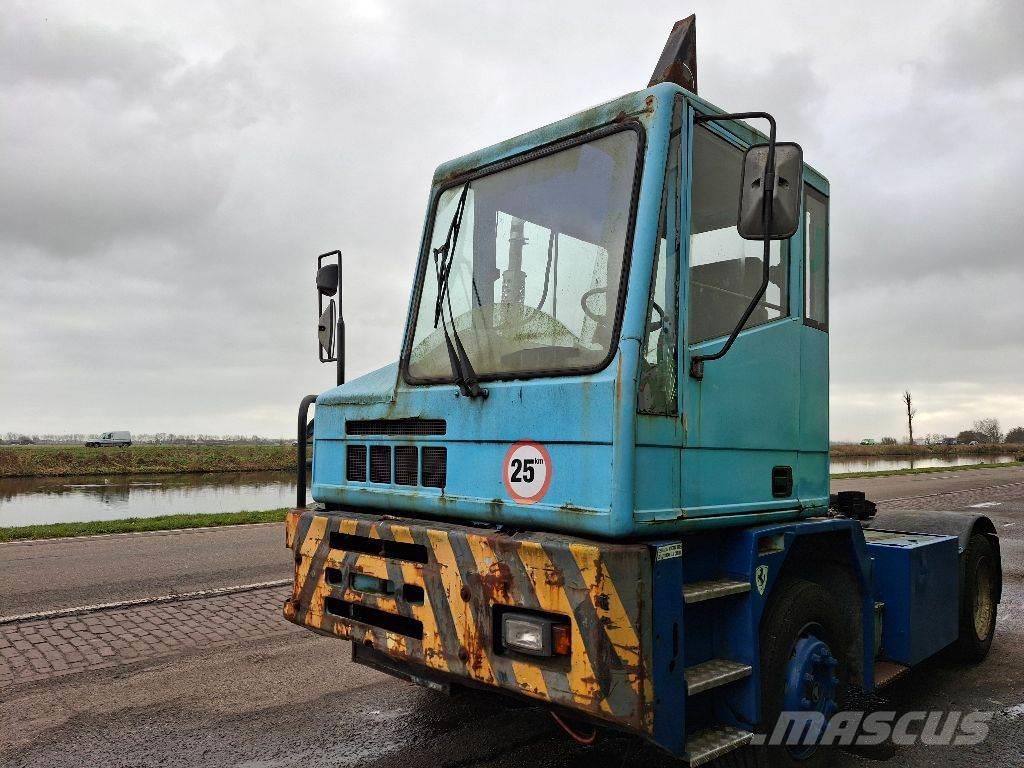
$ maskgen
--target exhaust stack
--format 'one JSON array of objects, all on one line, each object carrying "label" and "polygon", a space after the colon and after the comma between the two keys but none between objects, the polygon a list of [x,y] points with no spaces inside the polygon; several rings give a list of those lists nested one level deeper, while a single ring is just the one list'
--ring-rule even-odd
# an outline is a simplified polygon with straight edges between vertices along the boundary
[{"label": "exhaust stack", "polygon": [[664,49],[651,77],[648,87],[664,82],[673,82],[697,95],[697,72],[695,32],[695,14],[675,23],[666,42]]}]

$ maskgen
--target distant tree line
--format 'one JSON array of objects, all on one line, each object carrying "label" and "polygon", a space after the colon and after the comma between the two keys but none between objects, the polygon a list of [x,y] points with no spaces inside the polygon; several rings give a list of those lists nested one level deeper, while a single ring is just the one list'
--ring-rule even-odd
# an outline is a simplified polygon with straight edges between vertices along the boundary
[{"label": "distant tree line", "polygon": [[[956,444],[967,445],[974,443],[987,445],[1002,444],[1024,444],[1024,427],[1018,426],[1010,429],[1004,435],[998,418],[986,418],[975,421],[970,429],[961,430],[955,437]],[[945,435],[933,433],[925,436],[923,441],[925,445],[936,445],[951,442],[950,438]]]},{"label": "distant tree line", "polygon": [[[292,441],[284,438],[269,438],[253,435],[182,434],[158,432],[159,433],[132,433],[132,443],[160,445],[276,444]],[[77,445],[99,437],[101,433],[33,434],[8,432],[0,436],[0,445]]]},{"label": "distant tree line", "polygon": [[977,442],[981,444],[996,444],[1001,443],[1024,444],[1024,427],[1020,426],[1014,427],[1003,435],[999,420],[995,418],[986,418],[974,422],[972,429],[961,431],[957,437],[958,442],[964,443]]}]

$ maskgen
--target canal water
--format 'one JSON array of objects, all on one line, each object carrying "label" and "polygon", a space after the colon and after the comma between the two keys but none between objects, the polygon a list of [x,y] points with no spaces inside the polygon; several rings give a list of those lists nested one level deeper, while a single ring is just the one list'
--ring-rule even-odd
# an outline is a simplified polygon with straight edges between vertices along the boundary
[{"label": "canal water", "polygon": [[[76,522],[165,515],[275,509],[294,505],[295,481],[293,472],[260,472],[24,478],[0,478],[0,527],[61,522]],[[873,471],[1014,461],[1014,456],[960,456],[920,458],[898,457],[855,457],[831,460],[831,473]]]},{"label": "canal water", "polygon": [[1014,455],[988,455],[984,456],[951,455],[947,456],[922,457],[874,457],[866,456],[844,457],[832,457],[830,464],[830,473],[835,474],[854,472],[869,472],[905,469],[945,467],[972,465],[983,463],[1009,463],[1015,461]]},{"label": "canal water", "polygon": [[59,477],[0,478],[0,527],[61,522],[76,522],[180,514],[230,512],[271,509],[294,506],[296,485],[294,473],[286,471],[188,474],[130,475]]}]

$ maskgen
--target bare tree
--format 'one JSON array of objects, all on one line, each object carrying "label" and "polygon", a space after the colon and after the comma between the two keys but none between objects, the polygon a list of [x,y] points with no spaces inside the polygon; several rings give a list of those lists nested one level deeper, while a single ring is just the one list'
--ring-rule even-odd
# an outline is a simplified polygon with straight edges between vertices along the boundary
[{"label": "bare tree", "polygon": [[984,437],[985,442],[994,444],[1002,442],[1003,437],[998,419],[994,418],[986,418],[974,422],[973,427],[974,431]]},{"label": "bare tree", "polygon": [[902,398],[905,404],[908,422],[909,442],[910,445],[914,445],[913,426],[913,420],[916,415],[917,411],[912,405],[912,394],[908,391],[904,391]]}]

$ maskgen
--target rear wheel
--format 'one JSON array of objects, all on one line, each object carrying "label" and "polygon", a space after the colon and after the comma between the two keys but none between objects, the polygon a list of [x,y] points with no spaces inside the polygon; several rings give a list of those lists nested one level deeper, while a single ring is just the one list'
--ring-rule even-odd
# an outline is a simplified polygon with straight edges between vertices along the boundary
[{"label": "rear wheel", "polygon": [[980,662],[989,654],[995,631],[999,585],[999,566],[998,555],[992,542],[984,534],[974,533],[970,538],[965,555],[965,567],[960,614],[960,628],[957,649],[959,657],[968,662]]},{"label": "rear wheel", "polygon": [[[790,577],[776,586],[762,621],[761,632],[762,708],[761,731],[770,738],[765,750],[769,765],[775,767],[812,766],[818,768],[830,764],[833,749],[817,745],[831,716],[838,710],[837,691],[840,679],[846,674],[849,661],[843,658],[843,650],[850,646],[845,620],[828,591],[819,584]],[[771,736],[778,728],[783,712],[793,722],[792,731],[804,733],[800,744],[771,745]]]}]

